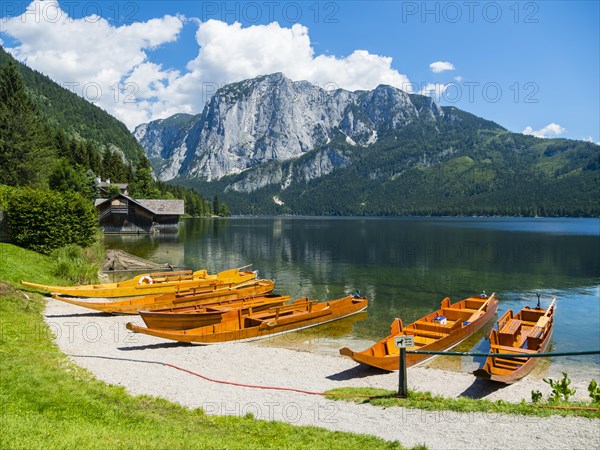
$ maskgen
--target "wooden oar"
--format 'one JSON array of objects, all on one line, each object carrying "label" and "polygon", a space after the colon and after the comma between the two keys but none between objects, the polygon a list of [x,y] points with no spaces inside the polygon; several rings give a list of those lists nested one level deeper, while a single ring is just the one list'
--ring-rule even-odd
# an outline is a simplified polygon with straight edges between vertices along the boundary
[{"label": "wooden oar", "polygon": [[479,308],[479,309],[472,314],[468,321],[472,322],[484,314],[484,309],[490,302],[495,296],[495,293],[492,293],[492,295],[488,297],[488,298]]}]

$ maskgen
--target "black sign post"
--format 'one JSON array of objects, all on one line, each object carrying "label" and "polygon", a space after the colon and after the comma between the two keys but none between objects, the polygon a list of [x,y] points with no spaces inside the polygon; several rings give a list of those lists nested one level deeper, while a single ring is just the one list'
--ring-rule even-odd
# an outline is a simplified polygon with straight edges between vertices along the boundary
[{"label": "black sign post", "polygon": [[407,398],[407,378],[406,355],[406,347],[400,348],[399,365],[399,383],[398,398]]},{"label": "black sign post", "polygon": [[399,348],[399,379],[398,398],[407,398],[407,375],[406,352],[406,348],[414,347],[414,336],[410,335],[401,335],[394,338],[396,348]]}]

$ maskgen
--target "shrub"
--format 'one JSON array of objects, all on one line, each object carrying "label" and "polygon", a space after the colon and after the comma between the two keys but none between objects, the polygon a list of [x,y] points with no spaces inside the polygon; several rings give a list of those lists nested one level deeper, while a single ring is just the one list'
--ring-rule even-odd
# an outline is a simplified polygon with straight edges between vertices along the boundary
[{"label": "shrub", "polygon": [[84,247],[91,245],[95,239],[97,223],[96,211],[92,203],[74,193],[62,193],[45,190],[36,190],[27,188],[13,190],[8,194],[5,206],[8,225],[14,244],[47,254],[53,250],[70,244],[74,244]]},{"label": "shrub", "polygon": [[85,249],[77,245],[73,244],[68,245],[55,250],[51,253],[52,259],[54,260],[53,275],[58,276],[75,284],[90,284],[98,282],[98,276],[100,269],[100,264],[104,254],[104,250],[101,242],[98,239],[95,244]]}]

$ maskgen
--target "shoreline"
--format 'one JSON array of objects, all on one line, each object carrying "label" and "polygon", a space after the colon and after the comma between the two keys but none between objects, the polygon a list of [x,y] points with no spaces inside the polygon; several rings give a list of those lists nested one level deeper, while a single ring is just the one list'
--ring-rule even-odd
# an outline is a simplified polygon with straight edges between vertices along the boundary
[{"label": "shoreline", "polygon": [[[229,382],[297,389],[321,392],[338,387],[377,387],[394,390],[398,387],[398,372],[387,373],[358,365],[350,359],[321,352],[301,351],[253,342],[249,343],[230,343],[208,346],[182,344],[130,332],[123,327],[126,322],[142,323],[139,316],[111,316],[93,313],[84,308],[49,299],[44,315],[60,349],[76,363],[104,382],[124,386],[130,394],[161,397],[191,408],[203,408],[207,414],[244,416],[250,413],[257,419],[282,421],[298,425],[310,425],[341,431],[370,434],[410,446],[424,444],[430,448],[462,447],[467,448],[507,448],[502,430],[509,422],[511,427],[525,427],[510,444],[510,448],[526,447],[532,444],[530,427],[535,427],[539,448],[580,447],[600,447],[600,439],[590,419],[554,416],[547,418],[498,414],[411,410],[403,407],[383,408],[370,405],[331,401],[317,395],[308,395],[289,391],[254,389],[212,382],[163,364],[168,363],[213,379]],[[450,397],[464,395],[473,397],[517,402],[524,398],[529,402],[531,389],[539,389],[546,394],[551,389],[540,380],[526,378],[519,383],[499,389],[491,389],[486,380],[477,380],[471,375],[423,366],[408,368],[408,384],[410,389],[440,394]],[[586,398],[589,379],[572,377],[578,398]],[[439,430],[432,434],[432,423]]]}]

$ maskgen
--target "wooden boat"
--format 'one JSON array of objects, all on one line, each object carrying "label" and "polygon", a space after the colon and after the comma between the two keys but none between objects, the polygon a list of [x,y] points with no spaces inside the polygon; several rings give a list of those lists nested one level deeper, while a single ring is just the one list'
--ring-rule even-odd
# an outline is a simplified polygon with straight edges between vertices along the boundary
[{"label": "wooden boat", "polygon": [[274,307],[264,311],[243,313],[239,310],[223,314],[221,322],[211,325],[185,330],[164,330],[142,327],[129,322],[126,326],[129,330],[175,341],[211,344],[232,341],[246,341],[264,338],[287,332],[311,327],[346,317],[357,313],[367,308],[368,302],[366,298],[362,297],[347,296],[339,299],[320,303],[307,298],[299,299],[288,305]]},{"label": "wooden boat", "polygon": [[28,282],[22,280],[20,284],[48,292],[75,297],[114,298],[121,297],[133,297],[186,291],[195,288],[208,286],[231,285],[242,283],[256,278],[256,273],[248,270],[232,269],[209,275],[206,270],[190,271],[158,272],[139,275],[123,282],[76,286],[51,286]]},{"label": "wooden boat", "polygon": [[200,288],[195,288],[182,293],[177,293],[154,295],[138,298],[117,301],[97,302],[92,302],[70,298],[61,297],[55,294],[54,298],[64,302],[103,312],[115,314],[137,314],[139,310],[153,311],[163,309],[221,302],[252,297],[269,294],[274,288],[274,282],[270,280],[252,280],[243,284],[232,286],[211,286]]},{"label": "wooden boat", "polygon": [[[415,346],[406,350],[418,350],[441,351],[446,350],[458,344],[471,336],[478,330],[496,313],[498,302],[494,293],[490,296],[473,297],[451,304],[449,298],[445,298],[441,303],[440,309],[404,327],[401,320],[397,318],[391,325],[391,331],[389,335],[364,351],[356,352],[346,347],[340,349],[340,353],[353,359],[359,363],[390,371],[399,370],[399,350],[395,345],[395,336],[410,335],[414,336]],[[420,363],[433,355],[407,354],[406,359],[407,367]]]},{"label": "wooden boat", "polygon": [[223,314],[240,309],[243,314],[250,314],[253,312],[259,312],[274,307],[283,305],[290,300],[290,296],[274,295],[275,294],[268,295],[248,298],[220,301],[217,303],[203,304],[185,307],[178,307],[153,311],[146,311],[142,310],[138,311],[148,328],[176,330],[181,330],[200,327],[217,323],[221,321]]},{"label": "wooden boat", "polygon": [[493,329],[490,334],[490,353],[505,354],[522,354],[523,358],[513,359],[497,357],[488,357],[481,368],[474,372],[475,376],[510,385],[529,374],[540,358],[528,358],[526,355],[545,352],[549,345],[553,331],[554,299],[546,311],[540,307],[533,308],[525,307],[515,317],[512,310],[508,310],[498,321],[498,330]]}]

